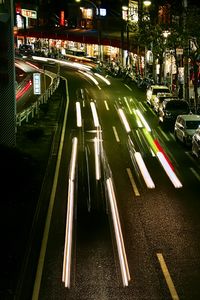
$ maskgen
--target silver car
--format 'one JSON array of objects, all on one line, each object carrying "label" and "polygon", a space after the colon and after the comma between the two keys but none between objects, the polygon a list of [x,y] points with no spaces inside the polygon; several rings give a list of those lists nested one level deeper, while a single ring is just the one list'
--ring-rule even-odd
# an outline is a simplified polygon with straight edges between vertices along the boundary
[{"label": "silver car", "polygon": [[177,140],[181,141],[182,142],[186,145],[188,146],[192,144],[192,138],[196,130],[196,129],[200,127],[200,115],[194,114],[189,114],[185,115],[181,115],[177,116],[177,117],[174,128],[174,134]]}]

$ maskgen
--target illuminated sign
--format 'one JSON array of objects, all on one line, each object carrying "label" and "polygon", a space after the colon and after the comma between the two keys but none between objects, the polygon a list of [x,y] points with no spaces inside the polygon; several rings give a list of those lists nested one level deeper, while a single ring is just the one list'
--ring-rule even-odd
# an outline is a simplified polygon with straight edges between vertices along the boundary
[{"label": "illuminated sign", "polygon": [[62,26],[66,25],[65,24],[64,11],[61,11],[60,14],[60,25]]},{"label": "illuminated sign", "polygon": [[131,1],[129,4],[129,15],[128,17],[129,21],[134,22],[138,22],[138,2],[136,1]]},{"label": "illuminated sign", "polygon": [[22,16],[26,17],[27,18],[37,19],[37,12],[35,10],[31,10],[23,9],[21,11]]},{"label": "illuminated sign", "polygon": [[33,86],[34,94],[36,95],[40,95],[41,93],[41,74],[39,73],[33,73]]}]

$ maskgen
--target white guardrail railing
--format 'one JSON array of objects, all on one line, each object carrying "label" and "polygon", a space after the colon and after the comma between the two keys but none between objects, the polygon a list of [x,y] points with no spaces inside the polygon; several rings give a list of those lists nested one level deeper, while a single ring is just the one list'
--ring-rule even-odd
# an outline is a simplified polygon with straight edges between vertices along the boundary
[{"label": "white guardrail railing", "polygon": [[17,113],[16,118],[16,126],[21,126],[22,122],[24,121],[28,122],[30,118],[34,118],[35,116],[39,114],[39,107],[40,105],[48,102],[48,100],[58,87],[58,86],[60,82],[60,77],[53,74],[55,76],[52,80],[50,86],[45,90],[46,91],[39,96],[38,96],[37,100],[28,107],[21,112]]}]

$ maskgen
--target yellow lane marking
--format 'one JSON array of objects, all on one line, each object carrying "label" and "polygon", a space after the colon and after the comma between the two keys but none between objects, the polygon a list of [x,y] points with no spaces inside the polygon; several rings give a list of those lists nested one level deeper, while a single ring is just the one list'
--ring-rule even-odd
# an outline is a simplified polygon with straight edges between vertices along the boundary
[{"label": "yellow lane marking", "polygon": [[117,142],[120,142],[120,140],[116,129],[114,125],[112,128],[113,128],[113,133],[114,131],[115,138]]},{"label": "yellow lane marking", "polygon": [[126,169],[131,183],[133,190],[136,196],[140,196],[140,195],[139,191],[135,182],[131,171],[130,168],[128,168]]},{"label": "yellow lane marking", "polygon": [[179,300],[179,297],[177,293],[171,277],[166,264],[163,256],[161,253],[157,253],[157,257],[159,261],[161,268],[167,284],[172,298],[174,300]]}]

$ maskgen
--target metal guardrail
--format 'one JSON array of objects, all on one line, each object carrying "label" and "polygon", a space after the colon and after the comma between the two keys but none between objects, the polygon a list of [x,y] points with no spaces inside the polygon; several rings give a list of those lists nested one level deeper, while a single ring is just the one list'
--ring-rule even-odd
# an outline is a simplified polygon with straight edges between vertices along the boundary
[{"label": "metal guardrail", "polygon": [[60,77],[58,76],[54,78],[52,83],[51,83],[46,91],[38,97],[38,99],[29,107],[16,115],[16,126],[21,126],[22,122],[24,121],[28,122],[30,118],[33,118],[39,114],[39,107],[40,105],[48,102],[48,100],[58,87],[58,86],[60,82]]}]

